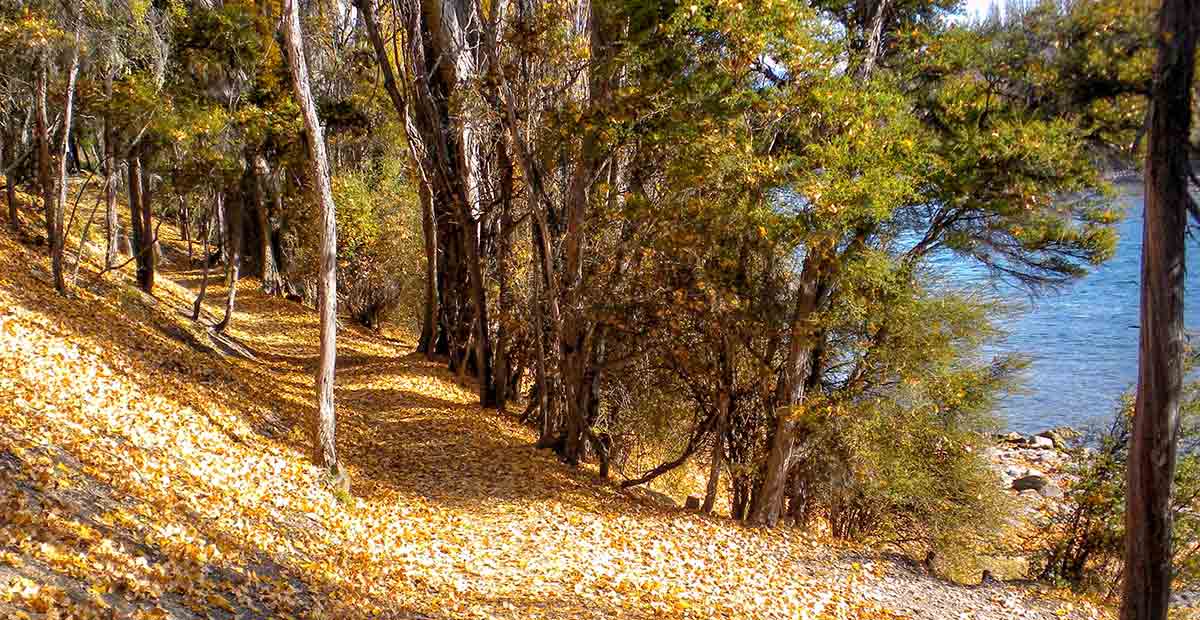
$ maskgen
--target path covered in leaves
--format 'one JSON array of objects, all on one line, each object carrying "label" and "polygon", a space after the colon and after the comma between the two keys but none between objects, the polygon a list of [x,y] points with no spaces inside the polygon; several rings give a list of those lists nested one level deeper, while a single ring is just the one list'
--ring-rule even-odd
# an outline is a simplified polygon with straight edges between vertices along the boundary
[{"label": "path covered in leaves", "polygon": [[[97,278],[85,267],[73,300],[54,295],[43,253],[0,233],[0,611],[2,617],[187,618],[191,617],[410,618],[887,618],[873,585],[886,579],[884,565],[838,563],[829,551],[793,530],[754,531],[723,520],[640,503],[588,472],[568,470],[532,447],[533,435],[509,418],[472,405],[472,391],[439,366],[411,353],[409,346],[346,326],[339,337],[338,446],[353,482],[349,495],[335,492],[309,464],[307,425],[313,413],[312,379],[317,341],[315,314],[302,306],[260,294],[254,281],[243,281],[228,339],[208,333],[226,291],[214,282],[201,326],[187,319],[199,273],[186,270],[161,274],[154,299],[134,290],[126,273]],[[993,607],[961,617],[1042,617],[1019,605]]]}]

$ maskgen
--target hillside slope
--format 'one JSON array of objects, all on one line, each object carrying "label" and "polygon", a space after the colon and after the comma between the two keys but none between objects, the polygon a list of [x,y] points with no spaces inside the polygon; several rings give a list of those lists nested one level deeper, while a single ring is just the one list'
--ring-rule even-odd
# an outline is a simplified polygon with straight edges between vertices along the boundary
[{"label": "hillside slope", "polygon": [[71,300],[53,293],[44,251],[0,234],[0,616],[133,618],[260,617],[341,618],[888,618],[885,606],[915,617],[1050,618],[1062,609],[1024,589],[951,586],[879,558],[851,559],[792,530],[763,531],[638,501],[585,471],[569,471],[532,447],[533,435],[509,418],[472,405],[472,391],[440,366],[411,353],[409,346],[348,326],[340,334],[337,386],[339,451],[353,481],[349,495],[333,491],[309,463],[306,427],[312,415],[317,329],[314,313],[300,305],[259,294],[255,281],[243,281],[228,338],[209,333],[226,291],[213,282],[201,326],[187,319],[199,273],[166,267],[153,299],[131,288],[128,272],[97,276],[86,264]]}]

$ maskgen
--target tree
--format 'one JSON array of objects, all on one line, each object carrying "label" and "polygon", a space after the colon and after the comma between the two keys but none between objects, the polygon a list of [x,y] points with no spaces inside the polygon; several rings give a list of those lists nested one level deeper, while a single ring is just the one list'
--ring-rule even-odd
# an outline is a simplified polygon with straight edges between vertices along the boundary
[{"label": "tree", "polygon": [[320,205],[320,263],[318,277],[320,328],[320,353],[316,378],[318,409],[314,432],[314,461],[337,479],[343,476],[337,458],[335,439],[336,419],[333,389],[336,358],[337,301],[336,294],[336,250],[337,242],[336,211],[332,193],[323,133],[309,84],[309,76],[297,0],[284,0],[283,30],[293,91],[302,114],[306,135],[309,175]]},{"label": "tree", "polygon": [[1186,343],[1184,315],[1185,239],[1189,207],[1195,209],[1187,187],[1192,174],[1189,152],[1196,39],[1200,20],[1200,6],[1189,0],[1164,0],[1159,13],[1156,62],[1150,104],[1150,120],[1145,165],[1145,189],[1138,383],[1127,476],[1125,560],[1121,615],[1122,620],[1158,620],[1167,618],[1171,587],[1172,484],[1175,472]]},{"label": "tree", "polygon": [[52,251],[57,245],[57,209],[50,171],[51,165],[49,123],[47,116],[47,97],[49,65],[48,52],[43,51],[36,72],[34,92],[34,107],[37,148],[37,159],[38,181],[40,187],[46,224],[47,242]]},{"label": "tree", "polygon": [[70,146],[75,92],[80,62],[80,43],[82,24],[82,16],[75,16],[74,38],[67,80],[63,118],[63,126],[59,154],[58,197],[55,210],[55,232],[51,249],[52,271],[56,287],[60,294],[66,294],[66,283],[64,273],[64,258],[67,233],[64,229],[63,220],[67,200],[68,186],[68,150]]}]

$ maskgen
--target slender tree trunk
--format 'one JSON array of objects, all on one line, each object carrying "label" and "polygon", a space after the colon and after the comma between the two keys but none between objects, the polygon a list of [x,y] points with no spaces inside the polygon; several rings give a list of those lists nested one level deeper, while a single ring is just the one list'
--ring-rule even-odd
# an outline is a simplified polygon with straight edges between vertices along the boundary
[{"label": "slender tree trunk", "polygon": [[9,166],[14,168],[6,168],[7,172],[5,176],[6,195],[8,210],[8,224],[11,231],[17,231],[19,227],[19,216],[15,193],[15,153],[14,144],[16,140],[13,131],[7,130],[2,150],[3,162],[0,166]]},{"label": "slender tree trunk", "polygon": [[142,272],[144,268],[144,254],[143,249],[147,243],[143,238],[144,229],[141,219],[141,172],[140,165],[136,165],[137,157],[133,156],[127,162],[126,166],[127,170],[128,204],[130,215],[130,224],[128,238],[130,242],[130,252],[134,257],[138,283],[142,281]]},{"label": "slender tree trunk", "polygon": [[495,405],[495,387],[492,366],[492,349],[490,339],[486,291],[483,277],[478,234],[478,222],[471,216],[467,210],[460,205],[460,216],[465,223],[463,227],[468,264],[468,284],[475,324],[475,330],[472,336],[474,343],[474,350],[478,364],[479,397],[481,407],[491,407]]},{"label": "slender tree trunk", "polygon": [[38,179],[42,195],[48,245],[52,253],[56,243],[55,239],[57,234],[55,197],[50,171],[51,165],[50,142],[47,116],[48,60],[43,57],[37,70],[34,99],[35,115],[35,126],[38,154]]},{"label": "slender tree trunk", "polygon": [[1163,620],[1167,619],[1172,577],[1172,489],[1175,470],[1186,343],[1184,328],[1185,236],[1187,231],[1188,183],[1191,167],[1188,155],[1196,41],[1200,18],[1200,5],[1191,0],[1164,0],[1159,13],[1158,54],[1151,100],[1151,118],[1146,157],[1138,388],[1128,462],[1124,580],[1121,613],[1122,620]]},{"label": "slender tree trunk", "polygon": [[68,189],[68,155],[73,144],[72,133],[74,97],[79,68],[80,56],[79,43],[81,38],[78,25],[75,30],[71,61],[69,69],[63,118],[63,129],[60,150],[58,187],[59,192],[55,214],[55,228],[57,232],[53,239],[51,263],[56,288],[60,294],[66,294],[67,288],[64,270],[64,260],[67,231],[65,230],[63,221]]},{"label": "slender tree trunk", "polygon": [[[209,215],[205,214],[201,221],[200,233],[202,238],[203,259],[202,257],[202,273],[199,292],[194,302],[193,306],[192,321],[198,321],[202,311],[202,307],[206,294],[210,270],[210,258],[209,245],[210,229],[209,225],[210,219]],[[217,191],[215,199],[219,205],[223,200],[222,192]]]},{"label": "slender tree trunk", "polygon": [[226,279],[228,287],[224,316],[220,322],[213,327],[219,333],[224,331],[230,323],[235,310],[237,287],[240,273],[241,249],[243,242],[243,211],[245,197],[243,193],[235,202],[236,206],[227,213],[228,229],[227,247],[229,248],[229,256],[226,266]]},{"label": "slender tree trunk", "polygon": [[[62,213],[66,212],[67,196],[67,162],[74,142],[71,130],[74,112],[74,87],[79,76],[79,30],[78,25],[74,31],[74,43],[71,49],[71,67],[67,71],[67,94],[65,106],[62,110],[62,141],[59,151],[59,199],[54,211],[54,227],[56,231],[54,238],[54,244],[50,249],[50,269],[54,274],[54,288],[59,289],[59,294],[67,294],[67,284],[64,263],[64,254],[66,254],[67,232],[62,225]],[[82,242],[78,251],[83,252]]]},{"label": "slender tree trunk", "polygon": [[866,44],[866,53],[857,73],[860,80],[865,80],[870,77],[882,53],[882,44],[887,11],[890,9],[891,0],[877,0],[875,10],[870,22],[868,37]]},{"label": "slender tree trunk", "polygon": [[787,475],[793,461],[795,446],[799,437],[797,414],[805,395],[805,381],[809,373],[808,365],[811,361],[812,340],[809,321],[816,309],[819,296],[818,283],[821,260],[818,255],[823,249],[815,246],[805,260],[791,324],[788,357],[780,375],[776,399],[774,432],[761,487],[757,490],[751,510],[750,521],[757,525],[772,527],[776,525],[782,512]]},{"label": "slender tree trunk", "polygon": [[498,165],[500,177],[499,199],[501,212],[497,259],[497,276],[499,292],[499,321],[497,332],[495,375],[495,400],[497,409],[501,412],[505,411],[509,394],[508,388],[511,369],[509,355],[509,335],[512,318],[511,311],[515,304],[512,293],[511,281],[511,251],[513,240],[514,226],[511,208],[512,206],[514,182],[513,166],[504,144],[499,144],[498,149]]},{"label": "slender tree trunk", "polygon": [[194,260],[193,239],[191,235],[190,224],[190,216],[186,201],[183,195],[178,195],[179,208],[178,217],[181,234],[187,245],[188,263],[190,267]]},{"label": "slender tree trunk", "polygon": [[[117,175],[115,155],[114,134],[107,111],[103,116],[104,173],[106,177],[105,190],[106,245],[105,264],[106,270],[115,267],[118,261],[120,225],[117,210]],[[112,76],[106,76],[104,85],[106,98],[111,99],[112,93]]]},{"label": "slender tree trunk", "polygon": [[298,9],[297,0],[285,0],[284,36],[288,50],[289,66],[294,93],[301,109],[305,127],[309,169],[320,204],[321,254],[319,270],[320,356],[316,380],[318,408],[314,437],[314,462],[337,478],[343,477],[337,458],[335,439],[336,419],[334,400],[334,381],[336,354],[336,221],[323,133],[311,93]]},{"label": "slender tree trunk", "polygon": [[229,260],[228,245],[225,240],[227,228],[226,225],[226,212],[223,201],[219,201],[216,206],[217,208],[215,216],[216,220],[216,239],[218,251],[223,261],[227,263]]},{"label": "slender tree trunk", "polygon": [[143,181],[143,170],[140,156],[134,155],[129,161],[129,191],[132,226],[134,230],[134,251],[136,258],[138,287],[148,293],[152,292],[155,278],[156,260],[156,242],[150,200],[146,193]]},{"label": "slender tree trunk", "polygon": [[272,242],[272,228],[264,183],[270,172],[265,158],[261,154],[251,157],[252,187],[254,197],[256,221],[259,229],[258,259],[263,288],[264,292],[274,295],[279,293],[282,287],[275,259]]},{"label": "slender tree trunk", "polygon": [[359,10],[383,76],[385,88],[398,115],[405,120],[410,135],[408,141],[410,157],[414,167],[419,173],[419,188],[422,212],[422,226],[426,258],[425,302],[422,321],[422,328],[417,350],[430,357],[436,352],[441,299],[437,282],[439,273],[438,254],[438,240],[433,201],[434,191],[431,185],[434,166],[415,147],[420,139],[418,130],[413,125],[413,118],[409,106],[399,88],[387,49],[380,31],[375,11],[375,0],[354,0]]},{"label": "slender tree trunk", "polygon": [[[700,510],[707,515],[713,511],[719,488],[720,475],[723,463],[723,421],[724,409],[717,415],[723,416],[717,420],[710,460],[710,467],[704,500]],[[719,400],[718,406],[724,408],[726,402]],[[722,392],[722,400],[727,400],[728,396]]]},{"label": "slender tree trunk", "polygon": [[433,212],[432,196],[427,183],[422,181],[417,184],[422,212],[422,228],[426,261],[424,302],[421,333],[417,351],[423,353],[428,357],[432,356],[435,350],[439,298],[437,288],[438,252],[436,230]]}]

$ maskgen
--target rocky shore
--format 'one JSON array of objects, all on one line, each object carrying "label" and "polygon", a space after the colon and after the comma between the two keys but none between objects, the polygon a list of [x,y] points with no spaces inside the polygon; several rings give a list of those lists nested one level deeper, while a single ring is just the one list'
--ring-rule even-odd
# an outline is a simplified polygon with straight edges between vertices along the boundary
[{"label": "rocky shore", "polygon": [[1031,435],[1012,432],[996,435],[994,445],[988,449],[987,457],[1008,492],[1023,499],[1057,500],[1062,497],[1064,488],[1069,485],[1068,472],[1071,456],[1069,449],[1081,434],[1070,427],[1059,427]]}]

